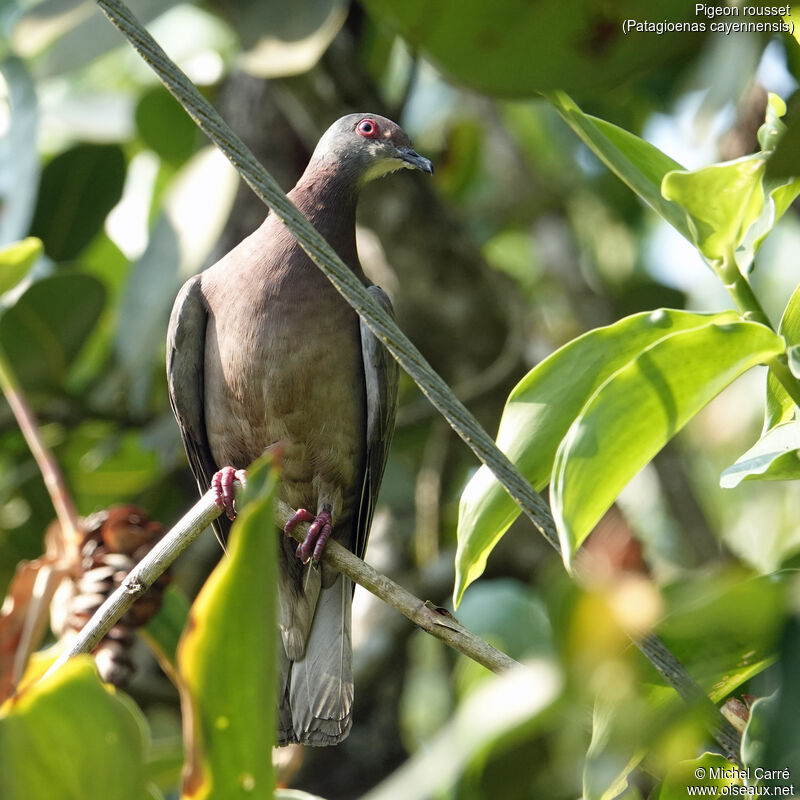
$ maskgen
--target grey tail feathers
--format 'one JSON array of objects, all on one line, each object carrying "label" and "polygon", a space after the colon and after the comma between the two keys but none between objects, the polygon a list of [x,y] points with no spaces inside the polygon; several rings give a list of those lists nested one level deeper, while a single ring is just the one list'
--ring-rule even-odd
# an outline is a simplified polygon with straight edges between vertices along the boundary
[{"label": "grey tail feathers", "polygon": [[320,746],[339,744],[348,734],[352,724],[351,717],[353,694],[351,625],[352,617],[352,582],[339,574],[331,585],[321,589],[302,658],[290,660],[285,647],[281,647],[279,696],[278,701],[278,746],[294,742]]}]

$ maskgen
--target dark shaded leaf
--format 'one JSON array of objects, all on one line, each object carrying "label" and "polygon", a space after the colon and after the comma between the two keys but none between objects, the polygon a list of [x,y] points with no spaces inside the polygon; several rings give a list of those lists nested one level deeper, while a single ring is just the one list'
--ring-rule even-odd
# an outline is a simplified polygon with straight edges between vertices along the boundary
[{"label": "dark shaded leaf", "polygon": [[42,174],[37,204],[30,232],[42,239],[47,253],[53,260],[60,261],[74,259],[101,229],[108,213],[121,198],[126,169],[125,159],[120,146],[107,144],[79,144],[56,156],[45,168]]}]

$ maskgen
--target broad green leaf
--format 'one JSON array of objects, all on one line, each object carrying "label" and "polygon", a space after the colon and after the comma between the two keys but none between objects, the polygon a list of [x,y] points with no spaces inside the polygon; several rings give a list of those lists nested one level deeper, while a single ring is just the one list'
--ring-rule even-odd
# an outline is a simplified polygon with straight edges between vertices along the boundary
[{"label": "broad green leaf", "polygon": [[213,572],[193,604],[177,656],[188,763],[182,796],[191,800],[271,797],[274,786],[270,753],[275,740],[276,671],[276,567],[277,549],[273,505],[277,475],[266,459],[249,468],[246,503],[233,527],[227,554]]},{"label": "broad green leaf", "polygon": [[0,245],[16,241],[28,233],[39,186],[39,155],[37,149],[37,101],[34,83],[23,60],[12,56],[0,61],[0,106],[7,105],[9,112],[7,123],[0,138]]},{"label": "broad green leaf", "polygon": [[764,204],[762,181],[766,162],[762,155],[744,157],[734,161],[713,165],[692,171],[682,170],[671,171],[664,176],[661,187],[663,196],[681,206],[686,214],[691,239],[705,257],[711,260],[721,260],[733,252],[742,240],[749,227],[758,219]]},{"label": "broad green leaf", "polygon": [[87,798],[112,797],[116,800],[141,800],[152,796],[147,789],[144,762],[146,728],[141,715],[132,702],[103,687],[90,656],[80,656],[69,661],[53,675],[21,691],[6,702],[0,711],[0,794],[4,800],[83,800]]},{"label": "broad green leaf", "polygon": [[559,695],[561,688],[561,677],[554,667],[541,662],[534,662],[486,680],[463,701],[452,718],[431,742],[374,789],[361,800],[421,800],[437,796],[453,785],[457,779],[474,760],[480,760],[497,740],[526,726],[534,726]]},{"label": "broad green leaf", "polygon": [[0,295],[18,284],[41,255],[43,250],[41,241],[34,237],[28,237],[23,240],[7,246],[0,251]]},{"label": "broad green leaf", "polygon": [[585,114],[572,99],[562,92],[557,92],[547,97],[567,123],[601,161],[644,201],[690,241],[690,232],[685,215],[681,208],[663,195],[661,189],[664,175],[683,167],[651,144],[629,132],[601,119]]},{"label": "broad green leaf", "polygon": [[[538,365],[520,381],[509,396],[498,430],[497,443],[535,488],[541,489],[549,482],[554,458],[559,444],[575,418],[589,398],[610,376],[655,342],[674,333],[705,326],[712,322],[725,323],[739,319],[735,312],[707,315],[667,309],[633,315],[609,326],[593,330],[562,347]],[[454,597],[458,604],[465,588],[483,572],[488,554],[521,511],[485,465],[472,478],[462,494],[459,510],[458,543]]]},{"label": "broad green leaf", "polygon": [[105,295],[103,285],[93,277],[77,273],[62,273],[34,282],[0,318],[0,344],[20,382],[27,389],[62,387],[70,365],[91,332],[103,308]]},{"label": "broad green leaf", "polygon": [[57,261],[74,259],[101,229],[107,215],[121,198],[126,170],[125,158],[119,145],[103,144],[79,144],[53,158],[43,170],[36,208],[31,226],[31,233],[41,238],[48,256]]},{"label": "broad green leaf", "polygon": [[707,752],[698,758],[680,762],[670,770],[655,797],[658,800],[686,800],[691,787],[720,788],[741,785],[736,766],[720,754]]},{"label": "broad green leaf", "polygon": [[[789,421],[794,417],[796,406],[786,390],[770,369],[767,378],[765,417],[763,433],[779,424]],[[800,345],[800,285],[798,285],[791,296],[783,313],[778,330],[786,341],[788,346]]]},{"label": "broad green leaf", "polygon": [[[622,25],[626,19],[641,19],[641,5],[633,0],[618,0],[610,10],[587,0],[575,0],[564,14],[564,4],[556,0],[496,0],[490,3],[478,0],[437,4],[433,14],[428,0],[369,0],[365,4],[371,16],[398,32],[456,82],[489,94],[503,96],[531,96],[540,91],[559,89],[594,92],[618,87],[642,69],[653,70],[656,65],[697,51],[705,34],[687,31],[675,36],[631,32],[625,36]],[[681,19],[686,9],[676,0],[663,0],[658,9],[660,19]]]},{"label": "broad green leaf", "polygon": [[160,86],[156,86],[144,93],[136,106],[135,119],[139,135],[146,145],[159,155],[159,157],[173,164],[180,164],[187,160],[194,150],[198,137],[197,126],[167,90]]},{"label": "broad green leaf", "polygon": [[756,444],[747,451],[732,465],[723,471],[720,480],[721,488],[733,488],[743,481],[752,480],[794,480],[800,477],[800,458],[797,453],[800,449],[800,421],[790,421],[771,428]]},{"label": "broad green leaf", "polygon": [[596,392],[572,424],[558,450],[553,470],[551,501],[566,565],[570,567],[576,550],[628,482],[678,430],[724,388],[743,372],[782,353],[784,349],[784,340],[764,325],[740,321],[726,324],[715,323],[662,338],[644,350],[610,377]]}]

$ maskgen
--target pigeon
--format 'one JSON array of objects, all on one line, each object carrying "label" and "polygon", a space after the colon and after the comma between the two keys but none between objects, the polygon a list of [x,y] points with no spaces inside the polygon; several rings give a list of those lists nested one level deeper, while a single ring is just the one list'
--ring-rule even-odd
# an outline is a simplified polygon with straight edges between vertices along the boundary
[{"label": "pigeon", "polygon": [[[311,523],[300,546],[288,536],[279,536],[278,622],[281,635],[276,744],[334,745],[345,739],[352,726],[353,685],[351,632],[352,582],[319,560],[330,536],[362,558],[364,554],[394,425],[397,397],[397,364],[274,213],[269,213],[261,226],[207,270],[189,279],[178,292],[169,323],[166,352],[169,396],[190,464],[201,494],[213,487],[218,504],[227,512],[214,525],[222,541],[235,514],[233,487],[248,465],[267,451],[279,451],[282,470],[279,497],[296,512],[285,524],[287,533],[302,520]],[[391,302],[381,288],[369,284],[358,259],[355,232],[356,205],[361,188],[372,180],[403,168],[433,173],[432,163],[414,150],[407,134],[395,123],[377,114],[357,113],[341,117],[322,136],[303,175],[288,195],[387,313],[392,313]]]}]

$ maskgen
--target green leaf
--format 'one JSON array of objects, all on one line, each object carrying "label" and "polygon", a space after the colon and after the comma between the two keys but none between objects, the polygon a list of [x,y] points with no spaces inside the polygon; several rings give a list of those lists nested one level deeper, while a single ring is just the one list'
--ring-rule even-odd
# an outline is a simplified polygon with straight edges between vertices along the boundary
[{"label": "green leaf", "polygon": [[103,285],[93,277],[77,273],[65,273],[51,276],[35,282],[24,292],[14,305],[6,310],[0,318],[0,344],[20,382],[27,389],[53,388],[62,387],[70,365],[91,332],[103,308],[105,295]]},{"label": "green leaf", "polygon": [[132,702],[105,689],[98,676],[91,656],[79,656],[69,661],[50,677],[25,689],[8,700],[0,713],[0,795],[6,800],[81,800],[113,796],[117,800],[141,800],[148,796],[144,765],[145,723]]},{"label": "green leaf", "polygon": [[786,105],[775,95],[770,92],[767,116],[767,122],[761,129],[767,128],[770,121],[773,98],[777,99],[783,107],[783,113],[777,113],[781,110],[779,105],[774,111],[776,135],[768,139],[768,147],[758,137],[763,149],[774,149],[767,163],[766,175],[772,179],[784,179],[799,176],[800,172],[800,120],[800,96],[797,92],[789,101],[789,112],[785,123],[777,118],[783,116],[786,112]]},{"label": "green leaf", "polygon": [[786,130],[786,124],[779,119],[786,114],[786,103],[776,94],[769,91],[765,117],[765,121],[758,130],[757,135],[758,141],[762,151],[773,150],[783,136]]},{"label": "green leaf", "polygon": [[135,119],[138,132],[145,144],[163,159],[173,164],[181,164],[192,154],[197,140],[197,128],[192,120],[168,91],[160,86],[152,88],[143,94],[136,107]]},{"label": "green leaf", "polygon": [[[659,800],[686,800],[688,787],[729,787],[735,785],[741,785],[741,781],[737,778],[737,768],[723,756],[719,754],[706,752],[699,758],[680,762],[670,770],[655,797]],[[718,775],[722,777],[712,777]]]},{"label": "green leaf", "polygon": [[723,471],[720,480],[721,488],[733,488],[743,481],[752,480],[792,480],[800,478],[800,459],[797,454],[800,449],[800,421],[790,421],[771,428],[756,444],[747,451],[732,465]]},{"label": "green leaf", "polygon": [[[559,89],[601,92],[605,89],[616,89],[640,70],[652,70],[659,64],[697,52],[704,34],[685,31],[677,35],[658,36],[653,33],[624,33],[621,23],[630,18],[641,18],[641,5],[633,0],[617,0],[612,9],[587,0],[576,0],[570,4],[568,15],[559,0],[496,0],[492,3],[476,0],[438,4],[433,14],[429,0],[368,0],[365,5],[372,16],[397,31],[415,47],[421,49],[436,66],[456,82],[489,94],[503,96],[531,96],[540,91]],[[659,19],[681,19],[686,7],[676,0],[662,0],[658,9]]]},{"label": "green leaf", "polygon": [[275,740],[276,670],[276,565],[277,549],[273,503],[277,475],[266,458],[249,468],[247,501],[233,527],[228,552],[211,575],[192,606],[186,630],[178,649],[178,669],[183,688],[181,694],[186,734],[187,764],[184,785],[184,796],[222,800],[271,796],[274,786],[270,749]]},{"label": "green leaf", "polygon": [[[796,410],[795,404],[778,379],[770,368],[767,378],[767,385],[764,432],[779,424],[792,420]],[[778,330],[786,341],[788,346],[800,345],[800,285],[798,285],[791,296],[783,313]]]},{"label": "green leaf", "polygon": [[722,260],[736,249],[750,226],[758,219],[764,204],[762,181],[766,162],[762,155],[744,157],[734,161],[713,165],[692,171],[678,170],[667,173],[662,182],[662,193],[666,199],[679,204],[685,212],[691,240],[707,259]]},{"label": "green leaf", "polygon": [[570,567],[576,550],[628,482],[678,430],[724,388],[743,372],[782,353],[784,349],[784,340],[764,325],[740,321],[726,324],[710,323],[705,326],[664,337],[645,349],[604,383],[581,411],[559,447],[553,470],[551,500],[566,566]]},{"label": "green leaf", "polygon": [[[609,326],[593,330],[565,345],[538,365],[520,381],[509,396],[499,427],[497,443],[535,488],[541,489],[548,483],[558,445],[590,396],[614,373],[655,342],[674,333],[705,326],[712,322],[725,323],[738,319],[736,312],[708,315],[666,309],[631,316]],[[481,467],[463,491],[459,507],[458,542],[454,596],[456,603],[460,602],[465,588],[483,572],[488,554],[521,511],[487,467]]]},{"label": "green leaf", "polygon": [[23,240],[7,246],[0,251],[0,294],[4,293],[18,284],[41,255],[43,249],[41,241],[34,237],[29,237]]},{"label": "green leaf", "polygon": [[683,167],[651,144],[621,128],[598,118],[585,114],[572,99],[562,92],[557,92],[547,97],[565,121],[601,161],[644,201],[684,236],[691,239],[686,217],[679,206],[669,201],[661,192],[664,175]]},{"label": "green leaf", "polygon": [[121,198],[126,169],[125,159],[121,147],[109,144],[79,144],[53,158],[45,168],[42,175],[37,204],[30,232],[42,239],[47,253],[53,260],[60,261],[74,259],[101,229],[107,215]]}]

